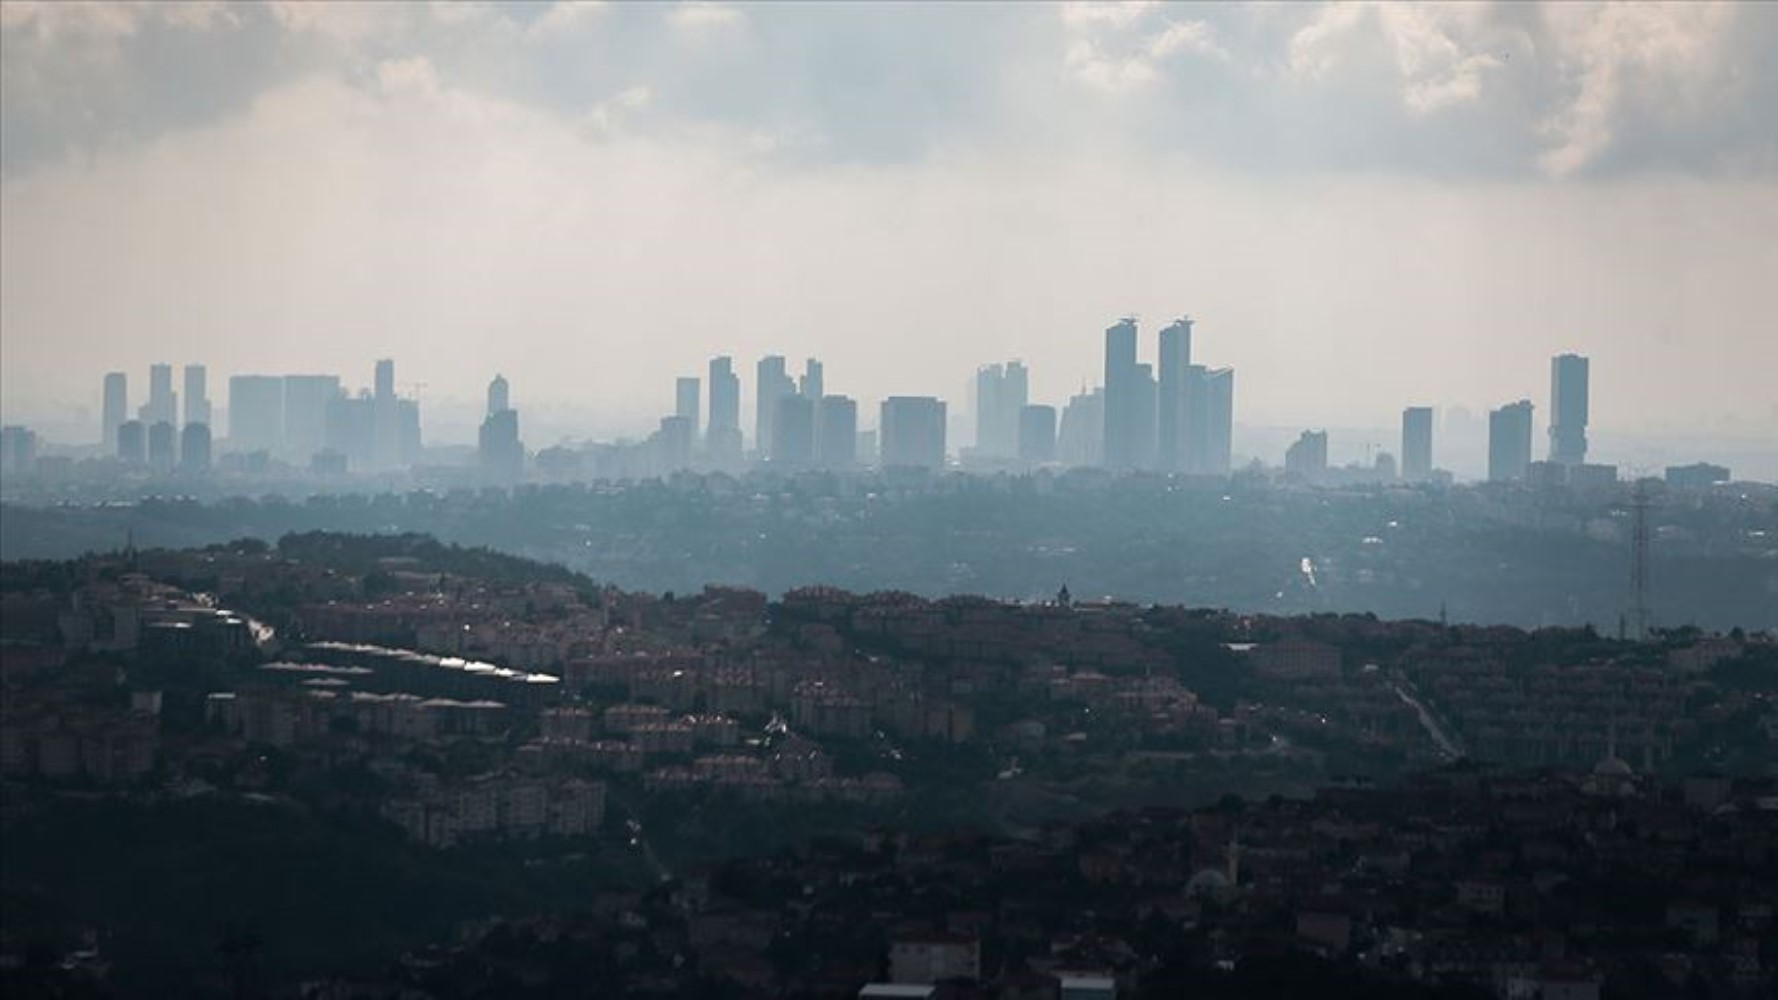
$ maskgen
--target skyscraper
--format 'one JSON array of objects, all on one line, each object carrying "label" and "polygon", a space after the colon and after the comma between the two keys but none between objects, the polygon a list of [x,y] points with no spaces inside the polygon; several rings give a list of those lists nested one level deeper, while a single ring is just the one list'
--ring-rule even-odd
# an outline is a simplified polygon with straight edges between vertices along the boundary
[{"label": "skyscraper", "polygon": [[147,433],[145,425],[138,419],[125,420],[117,429],[117,456],[126,464],[139,466],[147,461]]},{"label": "skyscraper", "polygon": [[180,468],[186,475],[201,475],[208,472],[212,463],[212,440],[208,424],[203,422],[187,422],[180,432]]},{"label": "skyscraper", "polygon": [[897,396],[884,399],[880,406],[879,431],[880,465],[885,468],[910,467],[943,469],[946,457],[946,404],[937,398]]},{"label": "skyscraper", "polygon": [[259,451],[276,453],[283,447],[284,379],[278,376],[236,375],[229,378],[229,442],[232,450],[249,453]]},{"label": "skyscraper", "polygon": [[204,364],[187,364],[183,370],[183,422],[187,424],[196,423],[209,424],[211,417],[211,404],[207,397],[207,372]]},{"label": "skyscraper", "polygon": [[1288,447],[1285,457],[1285,471],[1287,475],[1294,475],[1310,481],[1321,479],[1327,470],[1327,435],[1325,431],[1304,430],[1300,435],[1299,439]]},{"label": "skyscraper", "polygon": [[1403,410],[1401,434],[1402,438],[1401,449],[1402,453],[1401,472],[1402,478],[1413,481],[1422,481],[1430,478],[1432,471],[1433,410],[1429,407],[1409,407]]},{"label": "skyscraper", "polygon": [[816,412],[815,439],[816,465],[828,469],[845,469],[857,463],[857,404],[852,398],[841,395],[826,395],[818,402]]},{"label": "skyscraper", "polygon": [[1138,333],[1135,318],[1121,320],[1105,330],[1104,389],[1104,418],[1103,463],[1111,469],[1130,469],[1136,466],[1138,445],[1136,423],[1140,405],[1137,382],[1140,373],[1136,362]]},{"label": "skyscraper", "polygon": [[156,472],[164,474],[172,471],[178,461],[178,439],[174,424],[169,421],[158,421],[147,428],[147,458],[149,466]]},{"label": "skyscraper", "polygon": [[511,408],[510,403],[510,385],[503,375],[497,373],[488,386],[486,416],[491,416]]},{"label": "skyscraper", "polygon": [[1105,395],[1102,388],[1096,387],[1090,391],[1085,390],[1071,397],[1061,413],[1057,441],[1058,458],[1065,466],[1088,467],[1103,465]]},{"label": "skyscraper", "polygon": [[1056,457],[1057,431],[1057,412],[1053,406],[1041,405],[1027,405],[1022,407],[1019,413],[1018,455],[1022,461],[1034,463],[1045,463],[1054,461]]},{"label": "skyscraper", "polygon": [[1022,362],[1015,361],[978,368],[976,382],[976,434],[975,451],[979,456],[994,458],[1011,458],[1018,455],[1019,413],[1028,402],[1028,372]]},{"label": "skyscraper", "polygon": [[1548,431],[1550,441],[1549,460],[1562,465],[1579,465],[1585,462],[1588,445],[1586,433],[1589,413],[1589,359],[1572,353],[1553,357],[1551,365],[1551,421]]},{"label": "skyscraper", "polygon": [[172,424],[178,420],[177,396],[172,387],[172,365],[158,362],[150,366],[149,399],[139,410],[138,417],[149,427],[161,422]]},{"label": "skyscraper", "polygon": [[1492,410],[1489,416],[1488,477],[1491,482],[1502,482],[1523,480],[1531,460],[1533,407],[1527,399]]},{"label": "skyscraper", "polygon": [[344,395],[339,378],[334,375],[287,375],[283,377],[282,440],[274,449],[280,456],[300,465],[306,465],[328,445],[328,414],[330,407]]},{"label": "skyscraper", "polygon": [[481,425],[478,436],[478,459],[486,482],[495,485],[513,485],[522,481],[524,473],[525,451],[519,436],[518,413],[510,407],[488,414]]},{"label": "skyscraper", "polygon": [[104,376],[102,406],[102,440],[106,454],[115,454],[117,449],[117,428],[129,418],[128,406],[127,374],[123,372],[111,372]]},{"label": "skyscraper", "polygon": [[806,468],[814,462],[816,442],[816,401],[799,393],[781,396],[778,400],[773,425],[774,438],[770,452],[772,465],[788,468]]},{"label": "skyscraper", "polygon": [[779,399],[796,393],[795,381],[787,374],[785,360],[781,355],[771,355],[763,358],[756,364],[756,418],[755,447],[762,458],[769,458],[775,438],[774,430],[777,407]]},{"label": "skyscraper", "polygon": [[674,415],[685,418],[689,424],[691,437],[694,444],[699,436],[700,426],[700,380],[694,376],[683,376],[676,379],[675,386],[675,408]]},{"label": "skyscraper", "polygon": [[375,363],[374,392],[372,399],[372,446],[369,465],[374,469],[390,469],[401,465],[403,420],[395,390],[394,363],[392,359],[380,359]]},{"label": "skyscraper", "polygon": [[1156,384],[1156,467],[1164,471],[1180,471],[1187,468],[1187,386],[1191,365],[1193,319],[1182,317],[1161,330],[1158,336]]},{"label": "skyscraper", "polygon": [[798,393],[811,401],[818,401],[825,393],[823,364],[815,358],[808,358],[805,362],[804,373],[801,377],[798,387]]},{"label": "skyscraper", "polygon": [[1235,373],[1231,367],[1205,371],[1201,378],[1201,389],[1206,402],[1203,408],[1206,425],[1202,438],[1203,443],[1202,462],[1198,471],[1203,474],[1225,476],[1230,473],[1232,464],[1232,438]]},{"label": "skyscraper", "polygon": [[743,449],[739,420],[740,393],[738,377],[733,373],[732,358],[720,355],[709,362],[708,377],[709,415],[707,437],[707,449],[711,463],[718,468],[731,468],[740,462]]}]

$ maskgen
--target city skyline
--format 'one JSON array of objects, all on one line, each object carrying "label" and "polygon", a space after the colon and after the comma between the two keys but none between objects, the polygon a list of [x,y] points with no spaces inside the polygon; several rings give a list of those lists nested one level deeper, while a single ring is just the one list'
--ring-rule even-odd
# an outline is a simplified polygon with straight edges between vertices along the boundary
[{"label": "city skyline", "polygon": [[[10,4],[5,24],[7,149],[0,179],[4,419],[49,427],[97,405],[87,373],[191,357],[219,371],[348,371],[368,344],[400,358],[431,399],[475,400],[492,370],[523,382],[537,407],[577,405],[597,424],[649,428],[658,385],[716,355],[823,357],[860,398],[932,391],[951,398],[984,360],[1021,356],[1032,369],[1031,396],[1062,401],[1101,367],[1080,333],[1126,312],[1158,324],[1184,303],[1224,338],[1216,360],[1243,372],[1241,412],[1251,424],[1389,426],[1397,400],[1436,400],[1478,412],[1525,393],[1528,362],[1562,349],[1590,356],[1615,388],[1589,415],[1599,430],[1757,436],[1778,425],[1778,404],[1763,373],[1778,366],[1763,276],[1778,268],[1771,129],[1758,112],[1778,82],[1759,54],[1778,33],[1778,14],[1760,5],[1609,6],[1592,18],[1574,7],[935,7],[901,18],[829,8],[616,6],[199,8]],[[826,52],[856,52],[902,86],[848,89]],[[187,62],[222,96],[207,103],[154,82]],[[270,76],[210,56],[232,47],[266,53]],[[497,48],[509,61],[465,62],[462,38]]]}]

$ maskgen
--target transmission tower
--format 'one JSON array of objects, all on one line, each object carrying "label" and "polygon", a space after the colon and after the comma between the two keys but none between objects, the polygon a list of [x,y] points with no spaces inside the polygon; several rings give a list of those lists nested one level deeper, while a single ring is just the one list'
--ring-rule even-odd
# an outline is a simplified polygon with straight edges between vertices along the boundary
[{"label": "transmission tower", "polygon": [[1647,600],[1649,545],[1648,510],[1650,501],[1645,484],[1639,480],[1634,488],[1631,502],[1633,517],[1630,579],[1631,591],[1631,622],[1634,638],[1639,642],[1648,638],[1649,612]]}]

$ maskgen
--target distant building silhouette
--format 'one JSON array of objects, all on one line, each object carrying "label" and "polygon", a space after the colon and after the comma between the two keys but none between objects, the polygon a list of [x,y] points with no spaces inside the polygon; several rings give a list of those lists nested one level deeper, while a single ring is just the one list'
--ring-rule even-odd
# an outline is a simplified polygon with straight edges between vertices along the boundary
[{"label": "distant building silhouette", "polygon": [[896,396],[883,400],[880,407],[879,431],[880,463],[884,468],[911,467],[943,469],[946,458],[946,404],[937,398]]},{"label": "distant building silhouette", "polygon": [[1402,459],[1400,468],[1402,478],[1413,481],[1423,481],[1431,478],[1433,467],[1432,453],[1433,439],[1433,411],[1430,407],[1418,406],[1404,409],[1402,417],[1401,442]]},{"label": "distant building silhouette", "polygon": [[1709,463],[1700,462],[1683,466],[1670,466],[1665,469],[1664,479],[1668,486],[1679,489],[1705,489],[1718,484],[1731,482],[1731,471],[1726,467]]},{"label": "distant building silhouette", "polygon": [[116,454],[118,427],[129,418],[127,376],[125,372],[112,372],[105,375],[103,382],[101,437],[105,453]]},{"label": "distant building silhouette", "polygon": [[282,442],[273,450],[296,464],[309,464],[315,455],[328,447],[328,431],[329,409],[345,396],[337,375],[300,374],[283,376],[283,399]]},{"label": "distant building silhouette", "polygon": [[149,395],[147,402],[138,410],[138,417],[147,427],[162,422],[173,424],[178,420],[177,396],[172,387],[172,365],[164,363],[157,363],[150,366]]},{"label": "distant building silhouette", "polygon": [[816,411],[815,456],[817,466],[828,469],[843,469],[855,466],[858,461],[857,404],[853,399],[842,395],[826,395],[818,402]]},{"label": "distant building silhouette", "polygon": [[700,435],[700,380],[694,376],[683,376],[676,379],[675,386],[675,406],[674,415],[685,418],[689,424],[694,445]]},{"label": "distant building silhouette", "polygon": [[815,452],[815,427],[816,401],[802,394],[790,394],[779,397],[773,420],[773,439],[770,451],[771,461],[774,465],[790,468],[805,468],[813,464]]},{"label": "distant building silhouette", "polygon": [[1018,456],[1022,461],[1032,463],[1047,463],[1055,461],[1057,449],[1057,410],[1051,405],[1025,405],[1019,410]]},{"label": "distant building silhouette", "polygon": [[1527,400],[1522,400],[1491,411],[1489,415],[1488,480],[1494,482],[1524,481],[1531,461],[1532,442],[1533,405]]},{"label": "distant building silhouette", "polygon": [[1304,430],[1298,440],[1288,447],[1285,457],[1285,472],[1312,482],[1324,478],[1328,465],[1328,440],[1325,430]]},{"label": "distant building silhouette", "polygon": [[1188,382],[1191,377],[1192,336],[1193,320],[1183,316],[1162,329],[1158,335],[1156,383],[1156,467],[1164,471],[1176,472],[1188,469]]},{"label": "distant building silhouette", "polygon": [[655,451],[655,472],[663,474],[683,470],[691,464],[693,445],[692,420],[675,414],[661,419],[657,430],[652,439]]},{"label": "distant building silhouette", "polygon": [[739,425],[740,399],[739,379],[733,372],[732,359],[726,355],[711,359],[708,368],[708,394],[709,416],[707,428],[707,449],[711,464],[718,468],[732,468],[739,464],[743,453],[742,435]]},{"label": "distant building silhouette", "polygon": [[283,444],[284,394],[286,379],[276,376],[254,375],[236,375],[229,378],[229,443],[232,450],[247,453],[262,451],[273,453],[281,451]]},{"label": "distant building silhouette", "polygon": [[0,472],[22,476],[35,472],[37,445],[37,435],[26,427],[15,425],[0,427]]},{"label": "distant building silhouette", "polygon": [[208,473],[212,464],[212,440],[209,425],[203,422],[188,422],[180,431],[180,453],[179,462],[182,472],[188,475],[202,475]]},{"label": "distant building silhouette", "polygon": [[778,355],[768,355],[756,364],[756,414],[755,447],[761,458],[770,458],[772,445],[775,441],[775,420],[779,401],[784,397],[796,394],[795,382],[787,373],[785,359]]},{"label": "distant building silhouette", "polygon": [[490,383],[488,391],[489,412],[480,428],[478,438],[478,457],[485,481],[495,485],[513,485],[523,481],[525,468],[525,450],[519,435],[518,413],[510,406],[510,386],[503,376],[497,375]]},{"label": "distant building silhouette", "polygon": [[1588,450],[1587,431],[1589,408],[1589,362],[1587,358],[1573,354],[1562,354],[1553,358],[1551,364],[1551,412],[1548,432],[1550,441],[1549,460],[1558,464],[1570,466],[1584,464]]},{"label": "distant building silhouette", "polygon": [[976,379],[976,426],[975,453],[985,458],[1013,458],[1018,452],[1020,410],[1028,403],[1029,387],[1028,371],[1021,361],[978,367]]},{"label": "distant building silhouette", "polygon": [[155,472],[164,474],[172,471],[177,463],[178,457],[178,445],[177,434],[173,422],[162,420],[148,426],[147,433],[147,460],[149,465]]},{"label": "distant building silhouette", "polygon": [[187,424],[198,423],[207,425],[211,419],[211,404],[207,395],[207,370],[203,364],[187,364],[183,370],[183,422]]},{"label": "distant building silhouette", "polygon": [[510,385],[503,375],[497,373],[488,386],[487,395],[486,417],[511,409],[510,400]]},{"label": "distant building silhouette", "polygon": [[824,368],[821,362],[814,358],[808,358],[805,362],[804,372],[798,383],[798,394],[812,402],[819,401],[825,393]]},{"label": "distant building silhouette", "polygon": [[119,425],[117,437],[118,445],[118,457],[127,464],[139,466],[147,463],[147,428],[139,419],[126,420]]},{"label": "distant building silhouette", "polygon": [[1084,390],[1069,399],[1060,417],[1057,446],[1058,458],[1063,464],[1076,467],[1098,466],[1103,464],[1105,398],[1104,389],[1096,387],[1089,391]]},{"label": "distant building silhouette", "polygon": [[1137,468],[1139,464],[1141,399],[1142,390],[1138,383],[1143,376],[1137,362],[1138,329],[1134,318],[1125,318],[1105,329],[1104,373],[1103,462],[1109,468],[1121,470]]}]

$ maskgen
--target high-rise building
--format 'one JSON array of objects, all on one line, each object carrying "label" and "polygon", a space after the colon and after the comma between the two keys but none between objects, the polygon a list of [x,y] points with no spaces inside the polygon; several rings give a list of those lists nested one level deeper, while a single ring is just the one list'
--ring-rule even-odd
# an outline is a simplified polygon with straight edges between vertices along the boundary
[{"label": "high-rise building", "polygon": [[709,417],[707,435],[707,450],[711,464],[718,468],[732,468],[739,464],[743,452],[742,435],[739,426],[740,393],[738,377],[734,374],[731,357],[722,356],[711,359],[708,368]]},{"label": "high-rise building", "polygon": [[147,462],[147,428],[139,419],[125,420],[119,425],[117,434],[118,450],[118,457],[127,464],[140,466]]},{"label": "high-rise building", "polygon": [[390,359],[380,359],[375,362],[374,377],[374,392],[377,399],[395,399],[395,380],[394,361]]},{"label": "high-rise building", "polygon": [[183,370],[183,420],[185,424],[199,423],[207,425],[211,419],[211,404],[207,396],[207,370],[203,364],[187,364]]},{"label": "high-rise building", "polygon": [[825,393],[824,376],[824,365],[815,358],[808,358],[805,362],[804,372],[798,383],[798,393],[810,401],[817,401],[822,398]]},{"label": "high-rise building", "polygon": [[1018,457],[1023,461],[1033,463],[1047,463],[1055,460],[1057,439],[1057,412],[1053,406],[1041,405],[1024,405],[1019,412]]},{"label": "high-rise building", "polygon": [[1151,365],[1140,362],[1136,367],[1130,386],[1129,414],[1130,440],[1130,457],[1133,468],[1144,469],[1154,468],[1156,458],[1157,412],[1157,387]]},{"label": "high-rise building", "polygon": [[169,421],[159,421],[149,426],[147,432],[147,458],[149,466],[157,473],[166,473],[172,471],[178,460],[178,437],[173,423]]},{"label": "high-rise building", "polygon": [[1492,410],[1489,415],[1488,477],[1491,482],[1524,481],[1531,460],[1532,440],[1533,406],[1527,399]]},{"label": "high-rise building", "polygon": [[1191,365],[1193,320],[1183,316],[1161,330],[1158,336],[1156,387],[1156,467],[1164,471],[1184,471],[1187,467],[1188,413],[1187,396]]},{"label": "high-rise building", "polygon": [[908,467],[943,469],[946,457],[946,404],[937,398],[896,396],[884,399],[880,406],[879,430],[880,465],[885,468]]},{"label": "high-rise building", "polygon": [[1551,413],[1548,431],[1550,441],[1549,460],[1569,467],[1585,463],[1588,444],[1586,432],[1589,412],[1589,359],[1572,353],[1553,357],[1551,365]]},{"label": "high-rise building", "polygon": [[1294,475],[1310,481],[1321,479],[1327,470],[1327,435],[1325,431],[1305,430],[1287,450],[1285,457],[1285,471],[1287,475]]},{"label": "high-rise building", "polygon": [[317,454],[324,452],[329,456],[328,465],[330,469],[343,465],[338,471],[368,471],[374,464],[376,402],[370,394],[361,390],[355,397],[342,393],[327,404],[324,447]]},{"label": "high-rise building", "polygon": [[1104,439],[1102,451],[1104,465],[1114,469],[1130,469],[1138,466],[1139,433],[1136,426],[1140,410],[1138,380],[1140,373],[1136,360],[1138,331],[1134,317],[1121,320],[1105,330],[1104,389]]},{"label": "high-rise building", "polygon": [[35,470],[37,446],[36,433],[25,427],[14,425],[0,427],[0,472],[21,476],[29,475]]},{"label": "high-rise building", "polygon": [[299,465],[308,465],[315,455],[328,447],[328,410],[344,395],[339,378],[334,375],[287,375],[283,377],[282,441],[274,450],[282,457]]},{"label": "high-rise building", "polygon": [[675,386],[675,406],[674,415],[685,418],[689,424],[694,444],[699,436],[701,382],[696,376],[684,376],[676,379]]},{"label": "high-rise building", "polygon": [[1432,473],[1433,411],[1431,407],[1417,406],[1404,409],[1401,428],[1402,449],[1401,472],[1402,478],[1413,481],[1423,481],[1429,479]]},{"label": "high-rise building", "polygon": [[1105,398],[1103,389],[1097,387],[1089,391],[1085,390],[1071,397],[1062,412],[1058,429],[1057,450],[1059,460],[1066,465],[1074,467],[1089,467],[1103,465]]},{"label": "high-rise building", "polygon": [[815,419],[815,460],[819,467],[829,469],[844,469],[854,466],[858,462],[857,404],[852,398],[841,395],[826,395],[817,404]]},{"label": "high-rise building", "polygon": [[795,381],[786,373],[785,359],[777,354],[761,358],[756,367],[756,418],[755,447],[762,458],[771,458],[771,449],[775,439],[774,427],[778,403],[782,398],[796,393]]},{"label": "high-rise building", "polygon": [[774,439],[770,451],[772,465],[788,468],[806,468],[814,462],[816,442],[816,401],[799,393],[779,397],[773,424]]},{"label": "high-rise building", "polygon": [[1233,409],[1235,373],[1231,367],[1206,370],[1202,377],[1201,384],[1205,400],[1206,430],[1202,437],[1204,444],[1202,464],[1199,472],[1210,475],[1227,476],[1232,468]]},{"label": "high-rise building", "polygon": [[148,428],[161,421],[172,425],[178,420],[177,395],[173,390],[172,365],[164,363],[157,363],[150,366],[149,399],[138,411],[138,416]]},{"label": "high-rise building", "polygon": [[233,451],[249,453],[261,451],[275,454],[283,447],[284,378],[276,376],[250,375],[236,375],[229,378],[229,443]]},{"label": "high-rise building", "polygon": [[1018,453],[1020,411],[1028,403],[1029,383],[1027,370],[1022,362],[1014,360],[1006,363],[984,366],[978,369],[976,381],[976,454],[988,458],[1014,458]]},{"label": "high-rise building", "polygon": [[180,431],[180,468],[186,475],[201,475],[208,472],[212,463],[212,440],[209,425],[203,422],[188,422]]},{"label": "high-rise building", "polygon": [[675,415],[662,418],[652,439],[655,455],[655,472],[663,474],[676,472],[688,468],[691,462],[693,444],[692,421],[686,417]]},{"label": "high-rise building", "polygon": [[129,418],[128,405],[127,374],[123,372],[111,372],[104,376],[102,406],[102,443],[107,454],[116,454],[117,444],[117,428]]},{"label": "high-rise building", "polygon": [[525,450],[519,436],[518,414],[513,408],[508,407],[489,414],[481,424],[478,437],[478,458],[485,481],[494,485],[512,485],[521,482],[524,476]]},{"label": "high-rise building", "polygon": [[374,394],[372,398],[372,448],[369,465],[373,470],[386,470],[402,465],[403,425],[404,421],[395,388],[394,363],[392,359],[381,359],[375,362],[374,377]]},{"label": "high-rise building", "polygon": [[511,409],[510,402],[510,385],[503,375],[497,373],[488,386],[487,395],[487,406],[485,416],[490,416]]}]

